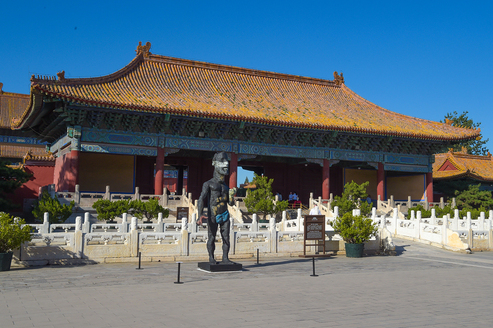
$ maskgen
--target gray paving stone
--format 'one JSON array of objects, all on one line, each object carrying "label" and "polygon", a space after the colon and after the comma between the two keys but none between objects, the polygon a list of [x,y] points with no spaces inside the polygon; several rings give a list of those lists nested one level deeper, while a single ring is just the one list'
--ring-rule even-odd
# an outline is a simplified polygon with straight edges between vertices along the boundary
[{"label": "gray paving stone", "polygon": [[493,253],[458,254],[403,240],[397,240],[398,257],[367,257],[359,259],[350,259],[341,256],[316,260],[316,277],[310,277],[312,270],[312,259],[290,258],[269,258],[257,265],[254,259],[242,262],[245,271],[238,273],[220,273],[212,274],[198,271],[196,262],[182,263],[181,285],[176,284],[177,265],[173,263],[142,262],[143,270],[137,270],[134,263],[122,263],[74,266],[51,266],[32,268],[14,268],[10,271],[0,273],[0,327],[260,327],[464,327],[488,327],[493,319],[493,314],[488,304],[493,288],[489,278],[493,272]]}]

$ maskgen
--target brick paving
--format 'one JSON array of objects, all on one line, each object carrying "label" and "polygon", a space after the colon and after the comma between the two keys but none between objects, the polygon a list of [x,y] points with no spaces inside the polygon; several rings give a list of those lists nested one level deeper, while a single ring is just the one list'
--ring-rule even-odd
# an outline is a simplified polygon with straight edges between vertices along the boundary
[{"label": "brick paving", "polygon": [[459,254],[404,240],[396,240],[398,256],[372,256],[356,259],[339,256],[316,260],[316,277],[312,277],[312,259],[292,258],[262,258],[258,266],[254,260],[239,260],[244,266],[244,272],[210,274],[197,270],[197,262],[184,262],[181,267],[181,285],[173,284],[177,279],[177,263],[142,262],[142,270],[136,270],[136,263],[124,263],[71,266],[55,266],[15,268],[8,272],[0,272],[0,327],[273,327],[489,327],[493,319],[493,312],[489,303],[493,288],[490,277],[493,273],[493,253]]}]

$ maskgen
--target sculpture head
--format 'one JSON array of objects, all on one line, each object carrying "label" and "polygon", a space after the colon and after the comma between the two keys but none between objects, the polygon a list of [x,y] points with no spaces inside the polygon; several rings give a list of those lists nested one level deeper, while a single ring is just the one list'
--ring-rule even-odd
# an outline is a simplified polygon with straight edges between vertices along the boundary
[{"label": "sculpture head", "polygon": [[229,168],[229,164],[227,154],[224,152],[219,152],[214,155],[212,162],[212,166],[213,165],[215,169],[215,173],[217,173],[220,175],[224,176],[228,174]]}]

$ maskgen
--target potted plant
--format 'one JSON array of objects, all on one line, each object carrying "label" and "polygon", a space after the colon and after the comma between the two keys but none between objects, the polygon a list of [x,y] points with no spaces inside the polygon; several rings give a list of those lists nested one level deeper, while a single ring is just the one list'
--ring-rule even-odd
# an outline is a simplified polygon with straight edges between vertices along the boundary
[{"label": "potted plant", "polygon": [[25,225],[24,219],[15,219],[7,213],[0,212],[0,271],[6,271],[10,270],[13,252],[12,251],[19,248],[23,243],[31,240],[31,228],[29,225]]},{"label": "potted plant", "polygon": [[345,242],[346,257],[362,257],[364,248],[364,243],[372,237],[376,235],[378,228],[371,218],[367,218],[361,215],[355,216],[348,212],[341,217],[336,218],[332,225],[332,226],[337,234],[338,232]]}]

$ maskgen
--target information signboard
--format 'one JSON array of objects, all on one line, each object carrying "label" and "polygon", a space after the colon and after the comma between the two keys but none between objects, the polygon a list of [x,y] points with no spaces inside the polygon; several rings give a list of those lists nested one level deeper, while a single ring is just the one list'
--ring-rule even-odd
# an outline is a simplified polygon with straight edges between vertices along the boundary
[{"label": "information signboard", "polygon": [[[325,215],[306,215],[304,221],[304,255],[306,255],[306,246],[323,246],[323,254],[325,254]],[[307,241],[316,241],[316,243],[307,244]]]},{"label": "information signboard", "polygon": [[177,207],[177,214],[176,216],[177,222],[182,222],[182,221],[184,218],[186,222],[188,222],[189,208],[187,207]]}]

